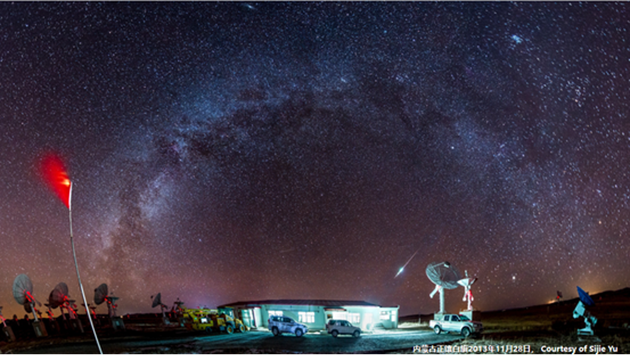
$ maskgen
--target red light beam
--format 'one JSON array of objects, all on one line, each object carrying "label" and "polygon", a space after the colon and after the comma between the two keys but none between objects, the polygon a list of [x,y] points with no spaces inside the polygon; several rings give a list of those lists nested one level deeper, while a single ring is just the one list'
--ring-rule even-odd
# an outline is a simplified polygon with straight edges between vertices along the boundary
[{"label": "red light beam", "polygon": [[43,178],[51,190],[58,196],[68,209],[71,209],[71,190],[72,184],[66,171],[65,166],[61,158],[54,154],[48,153],[42,160],[40,166],[40,171]]}]

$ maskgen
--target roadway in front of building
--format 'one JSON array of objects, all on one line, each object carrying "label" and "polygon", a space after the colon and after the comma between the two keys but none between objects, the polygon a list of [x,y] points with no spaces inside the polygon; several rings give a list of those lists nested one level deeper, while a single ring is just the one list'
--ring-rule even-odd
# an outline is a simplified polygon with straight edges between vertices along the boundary
[{"label": "roadway in front of building", "polygon": [[[101,343],[104,353],[190,353],[213,352],[238,353],[248,352],[253,353],[281,353],[285,352],[300,353],[354,353],[411,352],[414,346],[450,343],[463,338],[455,334],[444,334],[438,335],[428,330],[398,330],[384,331],[377,333],[363,333],[359,339],[346,334],[335,338],[325,332],[319,333],[309,333],[301,337],[290,334],[275,336],[269,331],[250,331],[243,333],[226,334],[222,333],[181,333],[177,336],[166,334],[149,334],[118,338],[114,337],[102,339]],[[69,343],[30,348],[22,350],[14,349],[14,353],[93,353],[98,352],[93,342],[85,341],[80,343]]]},{"label": "roadway in front of building", "polygon": [[320,334],[307,334],[299,338],[292,334],[285,334],[278,336],[273,336],[270,332],[260,331],[254,331],[243,334],[235,334],[231,335],[219,334],[214,336],[200,337],[196,338],[196,345],[201,347],[204,351],[216,349],[265,350],[271,352],[331,353],[356,353],[398,351],[410,351],[417,345],[446,343],[462,339],[462,335],[448,334],[437,335],[431,331],[421,330],[410,330],[408,331],[386,331],[375,334],[366,333],[357,338],[347,335],[339,336],[335,338],[325,332]]}]

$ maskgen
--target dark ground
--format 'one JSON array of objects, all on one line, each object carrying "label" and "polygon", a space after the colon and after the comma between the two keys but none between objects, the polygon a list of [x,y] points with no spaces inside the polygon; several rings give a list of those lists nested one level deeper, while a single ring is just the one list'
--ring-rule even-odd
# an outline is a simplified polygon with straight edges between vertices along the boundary
[{"label": "dark ground", "polygon": [[[185,332],[174,330],[166,332],[149,332],[127,331],[100,337],[100,342],[104,353],[371,353],[402,352],[407,351],[420,344],[434,344],[457,341],[462,337],[458,335],[436,335],[432,332],[413,329],[401,331],[382,332],[375,334],[364,334],[359,338],[348,336],[333,337],[327,334],[309,333],[299,338],[292,335],[285,335],[274,337],[269,331],[254,331],[243,333],[227,334],[196,332]],[[94,341],[87,336],[82,338],[46,340],[42,339],[26,342],[15,343],[3,350],[15,353],[94,353],[98,351]]]},{"label": "dark ground", "polygon": [[[528,346],[531,353],[542,353],[545,346],[545,353],[564,353],[560,351],[549,351],[549,347],[585,347],[582,354],[609,353],[630,354],[630,287],[617,291],[608,291],[592,296],[597,305],[587,308],[598,320],[595,329],[597,338],[578,337],[576,330],[585,326],[583,320],[572,318],[572,312],[578,300],[573,299],[551,304],[508,310],[481,312],[479,316],[484,325],[484,333],[476,337],[465,339],[458,335],[434,335],[428,325],[428,316],[401,316],[399,329],[388,331],[384,330],[363,334],[361,338],[344,337],[334,338],[326,334],[310,333],[301,338],[290,335],[274,337],[267,331],[254,331],[229,335],[225,334],[190,332],[174,326],[167,328],[161,326],[161,319],[155,314],[135,315],[125,318],[126,330],[114,332],[110,327],[98,327],[98,334],[104,353],[414,353],[414,346],[428,345],[424,349],[439,351],[438,345],[477,347],[476,351],[467,349],[466,353],[499,353],[520,352],[518,346]],[[98,351],[88,325],[83,336],[67,331],[41,338],[29,336],[27,330],[16,328],[17,341],[9,343],[5,341],[0,342],[0,352],[5,353],[94,353]]]}]

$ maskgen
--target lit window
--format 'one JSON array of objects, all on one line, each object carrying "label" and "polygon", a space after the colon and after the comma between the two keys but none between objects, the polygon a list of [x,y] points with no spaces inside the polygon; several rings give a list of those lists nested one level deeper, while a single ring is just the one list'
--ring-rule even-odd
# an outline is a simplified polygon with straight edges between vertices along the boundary
[{"label": "lit window", "polygon": [[389,312],[387,311],[381,311],[380,319],[383,320],[388,320],[389,318]]},{"label": "lit window", "polygon": [[347,318],[347,313],[345,312],[339,312],[333,311],[333,319],[338,320],[346,320]]},{"label": "lit window", "polygon": [[352,323],[355,324],[359,324],[360,322],[360,314],[358,313],[348,313],[348,315],[347,320]]},{"label": "lit window", "polygon": [[271,310],[268,312],[270,317],[273,316],[283,316],[283,311],[275,311]]},{"label": "lit window", "polygon": [[314,312],[298,312],[299,318],[299,322],[308,323],[313,323],[315,322],[314,317]]}]

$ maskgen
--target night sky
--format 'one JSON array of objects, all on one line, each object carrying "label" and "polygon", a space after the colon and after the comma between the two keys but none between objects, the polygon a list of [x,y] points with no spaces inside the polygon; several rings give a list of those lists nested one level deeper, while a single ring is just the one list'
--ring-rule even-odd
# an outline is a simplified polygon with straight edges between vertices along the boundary
[{"label": "night sky", "polygon": [[[425,274],[427,264],[446,260],[479,280],[473,286],[475,309],[492,310],[546,303],[560,290],[566,298],[577,297],[576,285],[592,293],[630,287],[630,173],[630,4],[624,3],[164,3],[0,3],[0,301],[6,317],[26,314],[10,294],[14,278],[24,272],[33,280],[35,297],[43,304],[57,283],[67,282],[72,297],[82,303],[71,254],[67,209],[39,178],[36,170],[43,153],[55,151],[65,159],[73,185],[73,224],[81,277],[90,303],[97,285],[105,282],[119,299],[119,314],[153,311],[150,296],[159,292],[168,306],[178,297],[190,307],[219,305],[238,301],[281,298],[362,300],[388,306],[401,305],[400,315],[437,312],[439,299],[428,297],[434,287]],[[464,288],[447,291],[447,311],[463,309]],[[416,250],[420,250],[399,277],[393,277]]]}]

